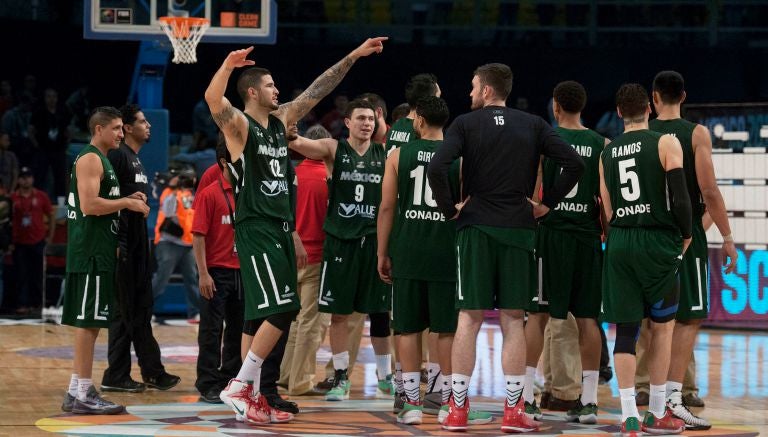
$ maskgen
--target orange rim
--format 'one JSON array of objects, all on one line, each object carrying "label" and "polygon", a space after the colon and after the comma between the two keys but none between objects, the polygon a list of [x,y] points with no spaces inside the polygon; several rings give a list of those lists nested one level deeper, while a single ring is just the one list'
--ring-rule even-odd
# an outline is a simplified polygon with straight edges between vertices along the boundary
[{"label": "orange rim", "polygon": [[209,20],[205,18],[191,17],[177,17],[165,16],[157,18],[159,21],[168,25],[172,29],[174,37],[179,38],[188,38],[190,33],[190,29],[203,26],[208,24]]}]

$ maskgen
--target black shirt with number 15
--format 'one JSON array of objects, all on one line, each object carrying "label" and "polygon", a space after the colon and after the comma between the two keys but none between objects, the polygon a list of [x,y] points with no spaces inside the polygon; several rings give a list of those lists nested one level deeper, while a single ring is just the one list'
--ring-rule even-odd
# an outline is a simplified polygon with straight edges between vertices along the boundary
[{"label": "black shirt with number 15", "polygon": [[535,229],[536,224],[528,198],[532,198],[535,184],[540,156],[550,158],[564,170],[544,196],[543,203],[551,209],[576,185],[586,165],[573,148],[562,140],[551,126],[540,117],[503,106],[488,106],[457,117],[446,132],[444,141],[429,164],[429,178],[433,193],[440,209],[449,218],[456,214],[448,178],[449,168],[455,159],[462,157],[462,180],[464,197],[471,196],[457,220],[457,229],[470,225],[485,225],[506,228],[522,228]]}]

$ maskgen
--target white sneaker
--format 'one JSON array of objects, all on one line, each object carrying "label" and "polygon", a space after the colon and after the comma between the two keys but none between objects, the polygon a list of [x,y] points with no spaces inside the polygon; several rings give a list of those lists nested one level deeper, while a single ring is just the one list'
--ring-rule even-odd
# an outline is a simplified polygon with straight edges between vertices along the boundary
[{"label": "white sneaker", "polygon": [[667,407],[671,410],[674,417],[682,420],[685,424],[686,430],[695,431],[704,430],[708,430],[711,428],[711,424],[706,420],[693,414],[684,403],[682,399],[682,395],[680,391],[674,390],[667,399]]},{"label": "white sneaker", "polygon": [[245,382],[235,379],[231,379],[226,388],[221,392],[219,396],[223,403],[230,407],[236,414],[236,416],[244,416],[251,393],[252,387]]}]

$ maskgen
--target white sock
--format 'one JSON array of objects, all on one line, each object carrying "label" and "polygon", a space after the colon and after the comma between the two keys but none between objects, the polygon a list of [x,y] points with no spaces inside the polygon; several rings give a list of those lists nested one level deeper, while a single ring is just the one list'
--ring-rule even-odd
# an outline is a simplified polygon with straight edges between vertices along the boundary
[{"label": "white sock", "polygon": [[640,421],[640,415],[637,409],[635,399],[635,387],[629,387],[631,388],[619,389],[621,402],[622,416],[622,422],[626,421],[627,418],[631,417],[635,417]]},{"label": "white sock", "polygon": [[582,371],[582,390],[581,399],[582,405],[597,404],[597,390],[599,379],[599,371],[594,370]]},{"label": "white sock", "polygon": [[441,370],[439,363],[427,362],[426,368],[427,370],[427,382],[426,393],[430,393],[439,391],[441,389],[441,385],[439,385],[438,380]]},{"label": "white sock", "polygon": [[649,401],[649,406],[648,411],[652,412],[657,418],[661,418],[665,415],[666,397],[666,385],[656,385],[650,384]]},{"label": "white sock", "polygon": [[[386,354],[384,355],[376,355],[377,376],[380,381],[386,379],[386,376],[391,374],[391,354]],[[347,354],[348,357],[348,351]]]},{"label": "white sock", "polygon": [[332,355],[333,364],[335,370],[348,370],[349,366],[349,351],[344,351],[337,354]]},{"label": "white sock", "polygon": [[78,378],[77,395],[76,394],[77,399],[84,402],[86,400],[88,391],[93,384],[92,379],[88,378]]},{"label": "white sock", "polygon": [[71,377],[68,390],[69,395],[75,397],[77,396],[78,386],[78,378],[79,378],[78,374],[72,374]]},{"label": "white sock", "polygon": [[683,392],[682,391],[683,384],[681,382],[667,381],[666,384],[666,397],[669,398],[673,391]]},{"label": "white sock", "polygon": [[399,361],[395,363],[395,379],[396,393],[400,394],[404,393],[405,389],[404,388],[402,370],[401,364]]},{"label": "white sock", "polygon": [[526,371],[523,390],[523,398],[525,402],[531,403],[535,400],[533,386],[534,388],[534,383],[536,368],[534,367],[527,366]]},{"label": "white sock", "polygon": [[420,372],[403,372],[403,382],[406,395],[407,399],[410,403],[418,403],[420,399],[420,388],[419,390],[420,382]]},{"label": "white sock", "polygon": [[514,407],[518,402],[522,396],[523,392],[526,375],[505,375],[506,403],[507,407]]},{"label": "white sock", "polygon": [[451,389],[452,375],[442,375],[441,391],[442,399],[441,405],[448,404],[451,393]]},{"label": "white sock", "polygon": [[259,392],[260,375],[261,367],[265,359],[259,357],[251,351],[249,349],[247,356],[242,365],[236,377],[237,380],[242,381],[253,381],[255,394]]},{"label": "white sock", "polygon": [[458,407],[463,407],[467,398],[468,389],[470,381],[470,376],[458,374],[452,374],[452,393],[454,400],[455,405]]}]

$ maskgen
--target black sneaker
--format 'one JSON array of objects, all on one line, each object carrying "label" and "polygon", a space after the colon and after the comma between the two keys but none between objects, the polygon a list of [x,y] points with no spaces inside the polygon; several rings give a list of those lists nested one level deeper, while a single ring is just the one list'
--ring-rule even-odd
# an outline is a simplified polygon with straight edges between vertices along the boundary
[{"label": "black sneaker", "polygon": [[284,399],[278,394],[266,394],[262,393],[266,399],[269,406],[277,410],[294,414],[299,414],[299,409],[297,404],[293,402]]},{"label": "black sneaker", "polygon": [[438,392],[434,392],[425,394],[423,404],[423,414],[438,415],[441,407],[442,407],[442,393]]},{"label": "black sneaker", "polygon": [[147,387],[154,388],[160,390],[167,390],[176,386],[180,382],[181,377],[164,372],[158,376],[145,379],[143,380]]},{"label": "black sneaker", "polygon": [[602,385],[608,383],[613,377],[613,371],[611,366],[604,366],[599,368],[599,384]]},{"label": "black sneaker", "polygon": [[222,390],[217,388],[213,388],[203,393],[200,394],[200,400],[207,403],[216,404],[220,404],[224,402],[220,398],[220,394]]},{"label": "black sneaker", "polygon": [[81,401],[75,397],[71,412],[75,414],[104,415],[111,415],[125,413],[125,407],[103,399],[93,386],[91,386],[88,391],[85,401]]},{"label": "black sneaker", "polygon": [[120,382],[112,383],[108,383],[102,382],[101,387],[101,391],[106,392],[123,392],[138,393],[143,392],[146,388],[145,384],[132,380],[130,377],[128,379]]},{"label": "black sneaker", "polygon": [[75,398],[74,396],[70,395],[68,391],[66,391],[64,397],[63,402],[61,406],[61,410],[64,412],[72,412],[73,405]]},{"label": "black sneaker", "polygon": [[315,387],[320,391],[326,392],[332,388],[334,384],[334,378],[335,377],[332,376],[328,377],[324,380],[318,383],[317,383]]}]

